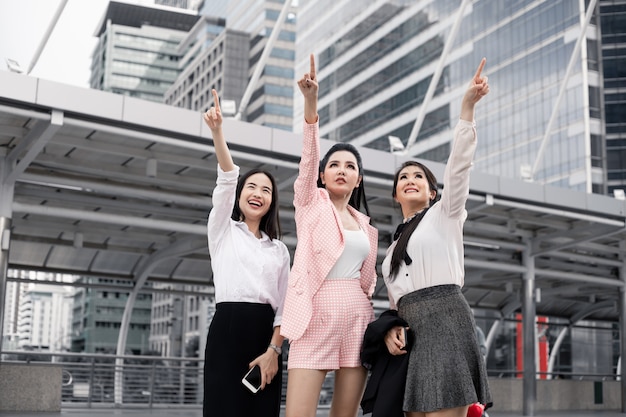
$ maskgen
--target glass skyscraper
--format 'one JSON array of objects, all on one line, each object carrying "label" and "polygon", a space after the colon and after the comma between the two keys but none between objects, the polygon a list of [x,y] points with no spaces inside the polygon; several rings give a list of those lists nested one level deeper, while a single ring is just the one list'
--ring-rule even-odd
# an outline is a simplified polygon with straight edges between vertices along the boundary
[{"label": "glass skyscraper", "polygon": [[96,31],[96,35],[99,39],[92,56],[90,88],[117,93],[152,101],[162,102],[166,91],[174,82],[181,72],[179,62],[186,52],[179,47],[189,31],[199,20],[199,16],[187,11],[180,12],[111,1]]},{"label": "glass skyscraper", "polygon": [[606,117],[606,138],[608,189],[610,195],[617,189],[624,189],[626,184],[626,2],[614,0],[601,0],[599,10],[600,19],[603,74],[604,82],[604,106]]},{"label": "glass skyscraper", "polygon": [[[427,104],[423,122],[408,154],[415,157],[442,162],[448,157],[453,128],[460,113],[461,97],[481,58],[488,58],[484,73],[489,79],[491,94],[477,107],[476,118],[479,140],[475,161],[476,170],[500,176],[518,178],[531,174],[534,181],[586,192],[607,193],[607,169],[615,177],[620,170],[623,185],[626,148],[623,133],[606,137],[612,126],[624,125],[623,99],[617,93],[604,97],[610,75],[605,65],[603,78],[602,57],[607,50],[606,37],[618,45],[625,26],[612,18],[611,29],[601,29],[605,13],[614,16],[621,2],[601,1],[584,35],[567,81],[563,85],[570,59],[580,34],[589,0],[517,0],[513,1],[478,0],[467,2],[457,34],[446,58],[432,98]],[[390,150],[389,136],[397,136],[406,145],[462,4],[462,0],[362,0],[358,10],[348,1],[320,0],[300,0],[296,57],[296,75],[308,71],[308,53],[316,54],[320,84],[319,107],[321,135],[330,139],[378,149]],[[294,129],[300,130],[302,116],[302,100],[295,94]],[[621,156],[607,157],[607,149],[619,147],[621,138]],[[619,85],[619,65],[615,61],[614,77]],[[557,101],[562,84],[565,88],[558,106]],[[617,107],[610,111],[609,100]],[[539,150],[545,142],[545,153]],[[546,133],[552,117],[551,129]]]},{"label": "glass skyscraper", "polygon": [[[294,75],[296,28],[296,10],[293,5],[283,23],[277,39],[271,51],[260,78],[253,91],[249,102],[243,114],[243,120],[253,123],[280,129],[291,130],[293,113]],[[219,0],[214,2],[206,1],[200,13],[209,16],[226,17],[226,28],[233,30],[244,31],[250,33],[249,79],[253,73],[269,37],[277,21],[285,1],[291,0]]]}]

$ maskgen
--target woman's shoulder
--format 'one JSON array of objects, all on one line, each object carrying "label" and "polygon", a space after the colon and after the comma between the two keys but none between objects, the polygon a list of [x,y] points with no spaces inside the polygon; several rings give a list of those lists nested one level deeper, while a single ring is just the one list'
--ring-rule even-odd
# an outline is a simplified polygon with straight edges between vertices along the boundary
[{"label": "woman's shoulder", "polygon": [[282,240],[278,238],[273,238],[275,239],[272,239],[273,244],[281,250],[283,251],[287,251],[288,253],[288,249],[286,245]]}]

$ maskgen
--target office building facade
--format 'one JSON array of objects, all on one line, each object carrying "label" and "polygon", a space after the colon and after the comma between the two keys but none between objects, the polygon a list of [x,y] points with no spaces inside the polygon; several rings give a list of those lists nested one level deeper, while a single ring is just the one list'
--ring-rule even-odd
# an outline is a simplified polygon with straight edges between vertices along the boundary
[{"label": "office building facade", "polygon": [[606,116],[606,141],[608,189],[609,195],[615,194],[616,190],[626,190],[626,2],[615,0],[599,0],[599,24],[601,31],[601,40],[602,62],[604,85],[604,101],[603,105]]},{"label": "office building facade", "polygon": [[154,0],[155,5],[167,6],[185,9],[197,10],[202,4],[205,0]]},{"label": "office building facade", "polygon": [[[72,339],[71,350],[75,352],[115,354],[117,349],[117,344],[122,317],[127,303],[128,295],[132,289],[132,283],[127,280],[107,278],[87,277],[79,277],[75,283],[76,288],[73,297],[72,328]],[[149,349],[149,342],[152,298],[151,294],[143,292],[138,294],[132,311],[126,345],[127,353],[138,354],[145,352]],[[112,288],[107,290],[102,288],[107,286]]]},{"label": "office building facade", "polygon": [[[18,325],[18,317],[20,293],[20,283],[16,282],[7,282],[5,293],[5,300],[3,320],[3,335],[3,348],[7,350],[15,350],[18,346],[19,339],[17,331]],[[16,271],[10,271],[14,273]]]},{"label": "office building facade", "polygon": [[214,306],[214,302],[206,296],[189,295],[189,293],[200,292],[205,289],[198,286],[192,286],[164,284],[156,284],[155,289],[161,290],[153,294],[151,324],[149,341],[151,351],[158,352],[163,356],[172,357],[199,357],[203,355],[208,323],[212,317],[208,305]]},{"label": "office building facade", "polygon": [[[259,80],[253,88],[249,101],[242,114],[242,120],[262,125],[291,131],[293,112],[294,74],[296,27],[296,7],[291,5],[288,14],[282,24],[276,41],[265,64]],[[225,0],[213,2],[206,2],[200,12],[205,15],[225,17],[227,28],[249,33],[250,39],[248,61],[248,70],[245,85],[252,76],[269,37],[276,24],[285,1],[293,0],[248,0],[240,1]],[[240,111],[240,102],[236,108]]]},{"label": "office building facade", "polygon": [[[489,77],[491,92],[488,98],[479,104],[476,114],[479,142],[474,164],[475,170],[506,177],[521,178],[585,192],[607,193],[607,139],[604,125],[602,56],[604,35],[600,31],[602,17],[596,13],[585,31],[566,83],[568,65],[585,22],[586,1],[572,0],[502,2],[494,0],[461,1],[457,0],[393,1],[365,0],[358,10],[348,2],[302,0],[299,8],[296,74],[307,72],[311,51],[317,55],[320,87],[319,110],[322,137],[372,148],[390,150],[390,136],[399,137],[410,156],[444,162],[449,153],[452,130],[459,116],[462,95],[481,58],[488,58],[484,73]],[[432,97],[427,103],[417,135],[408,143],[447,42],[463,2],[465,6],[457,34],[448,52]],[[294,129],[300,129],[303,100],[296,100],[294,108]],[[600,10],[607,7],[600,0]],[[563,85],[561,100],[556,104]]]},{"label": "office building facade", "polygon": [[248,73],[248,62],[250,38],[248,33],[225,28],[211,23],[207,17],[202,17],[203,26],[197,25],[198,33],[190,33],[189,38],[197,39],[194,43],[194,47],[187,53],[179,76],[165,94],[164,102],[170,105],[204,112],[213,105],[212,88],[218,91],[226,115],[234,116],[234,110],[228,115],[229,108],[225,103],[232,102],[235,106],[239,104],[246,88]]},{"label": "office building facade", "polygon": [[165,92],[174,82],[181,72],[180,61],[186,51],[181,51],[179,45],[186,38],[188,33],[199,20],[199,16],[193,12],[168,10],[161,8],[148,7],[111,1],[96,31],[98,41],[92,56],[90,83],[91,88],[117,93],[152,101],[163,102]]},{"label": "office building facade", "polygon": [[25,287],[24,292],[20,297],[17,329],[18,337],[18,346],[21,350],[25,348],[37,350],[58,352],[70,349],[72,300],[71,295],[71,288],[55,285],[29,283]]}]

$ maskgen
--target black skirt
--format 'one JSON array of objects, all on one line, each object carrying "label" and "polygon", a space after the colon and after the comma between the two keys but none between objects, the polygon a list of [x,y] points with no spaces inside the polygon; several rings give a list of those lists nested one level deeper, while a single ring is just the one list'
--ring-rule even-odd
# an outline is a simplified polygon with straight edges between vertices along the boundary
[{"label": "black skirt", "polygon": [[280,412],[282,385],[282,354],[279,358],[279,371],[268,386],[254,394],[242,384],[241,380],[249,368],[249,363],[266,351],[271,340],[273,330],[274,310],[269,304],[225,302],[216,304],[216,312],[210,325],[205,353],[204,382],[204,394],[203,417],[243,416],[278,417]]},{"label": "black skirt", "polygon": [[430,412],[464,406],[477,402],[488,405],[492,402],[489,387],[485,363],[477,342],[473,314],[459,286],[455,285],[441,285],[412,292],[402,297],[398,303],[398,314],[410,325],[410,338],[413,342],[410,348],[404,399],[403,411]]}]

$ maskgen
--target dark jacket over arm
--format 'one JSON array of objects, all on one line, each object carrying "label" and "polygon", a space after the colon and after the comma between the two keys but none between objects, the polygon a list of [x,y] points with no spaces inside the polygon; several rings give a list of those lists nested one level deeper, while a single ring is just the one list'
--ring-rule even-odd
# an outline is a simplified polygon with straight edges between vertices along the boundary
[{"label": "dark jacket over arm", "polygon": [[365,332],[361,356],[361,362],[366,368],[370,369],[371,373],[361,403],[364,414],[372,413],[372,417],[405,417],[402,409],[408,361],[408,354],[396,356],[390,354],[384,342],[384,338],[388,330],[396,326],[409,326],[404,320],[397,316],[397,311],[389,310],[382,313],[377,320],[369,324]]}]

